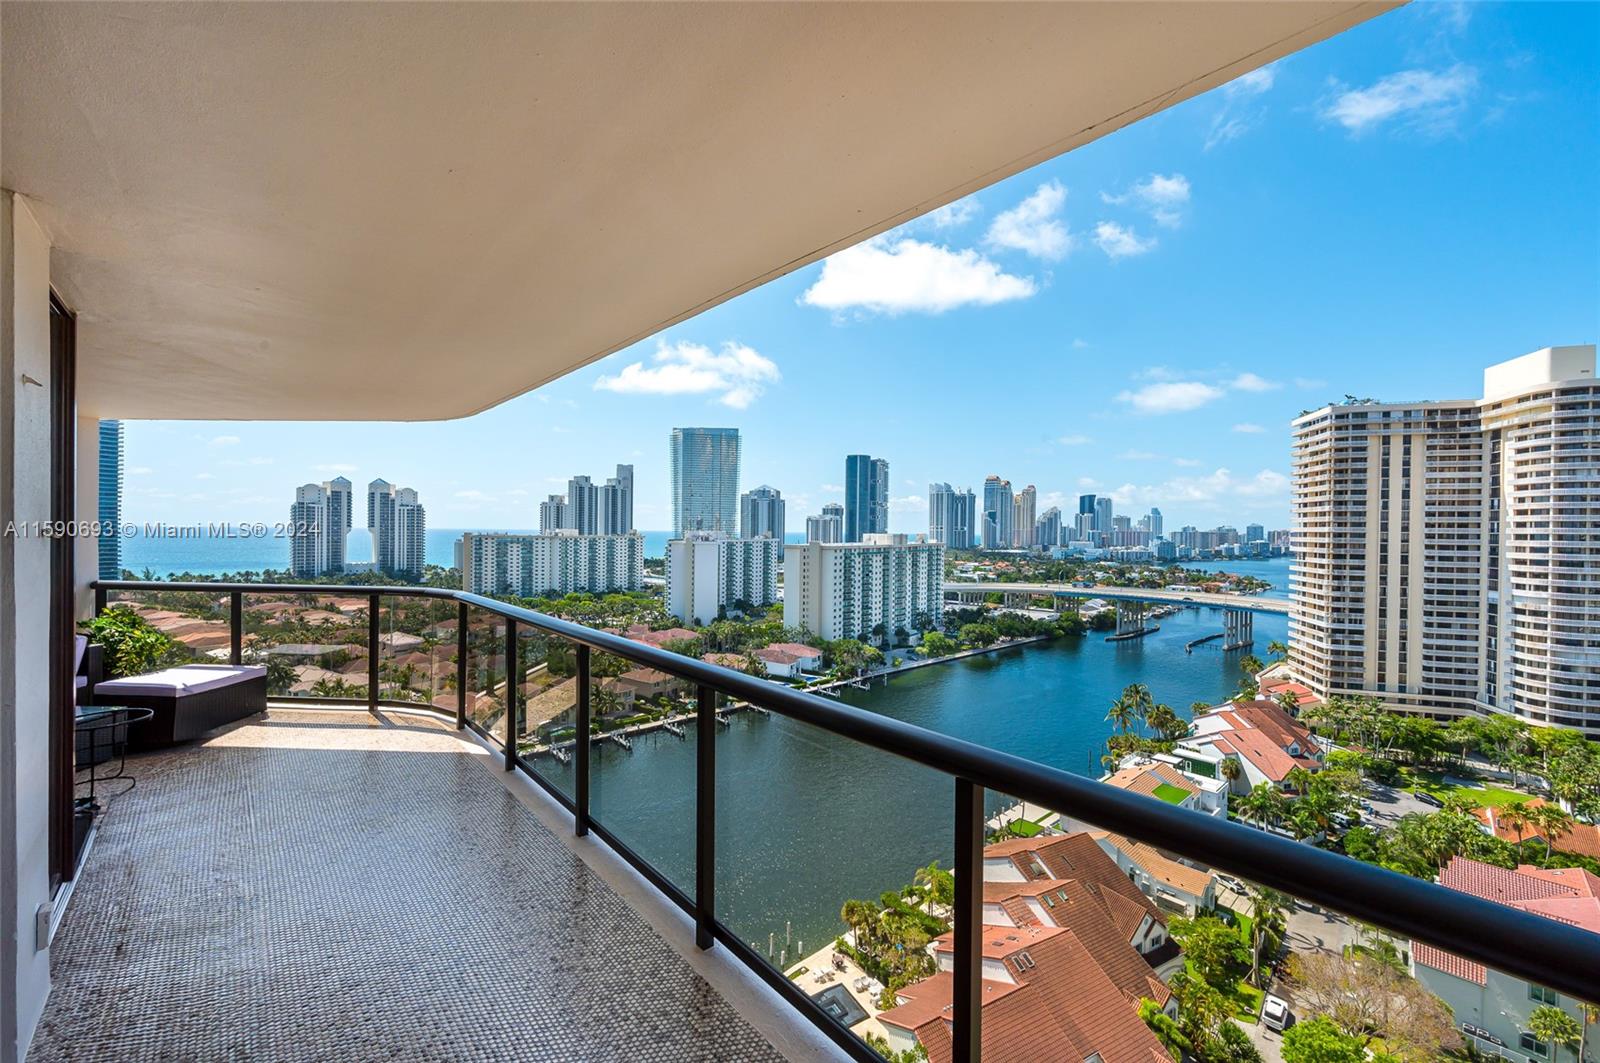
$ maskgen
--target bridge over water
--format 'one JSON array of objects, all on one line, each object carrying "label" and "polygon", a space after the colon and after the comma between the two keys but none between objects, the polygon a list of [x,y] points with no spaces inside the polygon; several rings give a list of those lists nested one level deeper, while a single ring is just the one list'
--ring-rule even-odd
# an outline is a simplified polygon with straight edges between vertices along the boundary
[{"label": "bridge over water", "polygon": [[946,582],[942,587],[945,600],[972,604],[981,603],[989,594],[1000,594],[1005,606],[1025,606],[1040,598],[1050,598],[1052,608],[1063,609],[1062,599],[1070,600],[1075,608],[1081,600],[1098,599],[1112,601],[1116,608],[1117,626],[1114,638],[1136,638],[1154,629],[1147,623],[1150,604],[1207,606],[1224,609],[1224,649],[1239,648],[1253,644],[1253,616],[1258,613],[1288,615],[1289,601],[1255,595],[1209,592],[1179,588],[1151,588],[1051,583],[976,582]]}]

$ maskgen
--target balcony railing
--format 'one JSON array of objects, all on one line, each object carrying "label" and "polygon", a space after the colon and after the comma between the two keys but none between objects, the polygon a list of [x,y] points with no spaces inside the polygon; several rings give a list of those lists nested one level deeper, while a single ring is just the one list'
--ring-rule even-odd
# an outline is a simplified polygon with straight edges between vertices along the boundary
[{"label": "balcony railing", "polygon": [[[455,724],[499,746],[506,771],[521,770],[571,813],[576,835],[597,835],[694,921],[699,948],[721,944],[854,1058],[870,1063],[879,1057],[716,914],[718,694],[933,770],[953,780],[954,898],[953,1058],[963,1063],[980,1059],[983,881],[986,789],[1066,815],[1542,986],[1583,999],[1594,999],[1600,963],[1600,935],[1281,837],[1110,786],[1065,771],[637,641],[470,593],[434,588],[204,582],[101,581],[94,584],[97,611],[105,610],[110,593],[197,594],[219,607],[224,595],[229,604],[229,657],[237,664],[245,657],[245,598],[366,599],[366,707],[419,704],[380,697],[386,600],[428,600],[443,623],[454,622],[455,652],[447,682],[430,680],[428,706],[454,709]],[[591,812],[592,666],[595,654],[607,654],[666,674],[694,687],[693,888],[683,888]],[[576,691],[570,794],[518,748],[524,722],[519,661],[529,635],[571,645]],[[483,663],[485,654],[503,658],[504,671]],[[491,697],[477,698],[475,685],[483,685]],[[503,696],[493,697],[504,674]]]}]

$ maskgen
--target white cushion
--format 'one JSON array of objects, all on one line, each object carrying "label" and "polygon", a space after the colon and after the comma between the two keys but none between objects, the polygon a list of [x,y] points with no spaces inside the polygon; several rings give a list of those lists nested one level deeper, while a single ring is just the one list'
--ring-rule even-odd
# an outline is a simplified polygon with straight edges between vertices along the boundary
[{"label": "white cushion", "polygon": [[140,676],[120,678],[98,683],[95,689],[96,697],[138,696],[179,697],[236,684],[267,675],[265,666],[223,665],[186,665]]}]

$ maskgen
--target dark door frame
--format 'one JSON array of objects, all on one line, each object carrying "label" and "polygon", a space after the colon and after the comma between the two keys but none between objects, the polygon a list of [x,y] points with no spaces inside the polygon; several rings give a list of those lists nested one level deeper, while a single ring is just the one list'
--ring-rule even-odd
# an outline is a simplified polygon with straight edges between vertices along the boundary
[{"label": "dark door frame", "polygon": [[[58,533],[50,538],[49,667],[50,713],[49,740],[49,862],[52,893],[64,883],[75,877],[78,851],[75,817],[75,668],[73,642],[75,607],[75,537]],[[50,293],[51,414],[50,505],[49,519],[69,529],[76,512],[76,478],[75,316],[53,288]]]}]

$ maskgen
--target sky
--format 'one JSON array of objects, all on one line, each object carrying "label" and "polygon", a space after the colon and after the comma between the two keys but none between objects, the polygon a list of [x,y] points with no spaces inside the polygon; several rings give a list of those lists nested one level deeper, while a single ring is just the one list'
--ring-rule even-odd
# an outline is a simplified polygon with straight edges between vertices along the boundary
[{"label": "sky", "polygon": [[606,359],[469,419],[422,423],[126,422],[125,519],[141,523],[284,520],[296,485],[345,475],[359,486],[377,477],[419,490],[432,528],[535,528],[538,502],[578,473],[604,479],[618,462],[636,465],[636,524],[645,531],[669,528],[668,437],[673,426],[739,427],[744,448],[741,490],[768,483],[785,494],[791,531],[828,501],[841,501],[846,453],[887,457],[892,481],[891,530],[926,531],[928,483],[973,487],[995,473],[1071,513],[1079,493],[1111,494],[1119,514],[1162,509],[1167,527],[1289,523],[1289,420],[1345,395],[1399,400],[1479,396],[1483,367],[1549,345],[1596,342],[1600,314],[1600,4],[1411,4],[751,292]]}]

